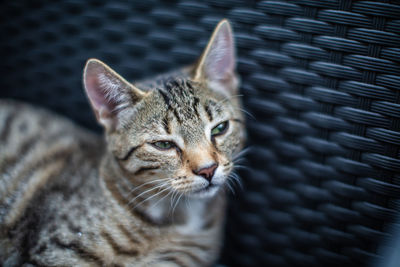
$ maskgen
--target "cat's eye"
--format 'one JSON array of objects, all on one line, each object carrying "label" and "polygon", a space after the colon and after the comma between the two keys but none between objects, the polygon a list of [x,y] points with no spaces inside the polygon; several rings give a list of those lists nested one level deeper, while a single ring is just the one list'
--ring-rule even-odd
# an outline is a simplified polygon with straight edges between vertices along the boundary
[{"label": "cat's eye", "polygon": [[226,121],[224,122],[223,122],[219,124],[211,130],[211,136],[213,137],[224,134],[228,128],[229,124],[229,123],[230,122]]},{"label": "cat's eye", "polygon": [[166,150],[176,147],[175,143],[174,143],[170,141],[157,141],[150,144],[154,145],[153,146],[161,150]]}]

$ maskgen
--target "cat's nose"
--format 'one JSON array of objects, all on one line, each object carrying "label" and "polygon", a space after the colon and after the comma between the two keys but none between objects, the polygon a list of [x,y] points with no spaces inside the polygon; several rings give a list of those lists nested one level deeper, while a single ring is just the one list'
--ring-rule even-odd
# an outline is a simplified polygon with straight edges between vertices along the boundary
[{"label": "cat's nose", "polygon": [[218,166],[218,164],[214,163],[209,166],[198,169],[193,171],[196,175],[202,176],[204,178],[210,183]]}]

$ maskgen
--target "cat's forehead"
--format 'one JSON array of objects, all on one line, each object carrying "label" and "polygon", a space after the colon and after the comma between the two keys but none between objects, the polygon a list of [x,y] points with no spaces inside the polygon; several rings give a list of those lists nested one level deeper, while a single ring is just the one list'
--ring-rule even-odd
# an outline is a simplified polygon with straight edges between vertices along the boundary
[{"label": "cat's forehead", "polygon": [[168,133],[173,135],[177,134],[186,141],[195,143],[200,141],[206,137],[205,132],[210,123],[213,124],[225,113],[222,105],[218,104],[221,97],[216,95],[212,92],[202,83],[193,80],[187,71],[174,71],[174,72],[158,76],[154,79],[135,84],[138,87],[143,90],[152,92],[145,104],[143,108],[147,111],[141,115],[146,117],[145,121],[151,121],[152,126],[149,130],[156,131],[160,134]]},{"label": "cat's forehead", "polygon": [[167,110],[168,111],[172,112],[176,119],[180,124],[184,124],[185,121],[199,119],[200,115],[199,112],[200,96],[197,91],[194,87],[197,86],[195,83],[187,79],[181,79],[177,78],[179,79],[170,80],[166,82],[162,88],[157,88],[158,93],[160,94]]},{"label": "cat's forehead", "polygon": [[196,142],[205,137],[205,128],[208,123],[217,116],[215,106],[216,102],[201,84],[195,82],[188,78],[176,77],[175,78],[166,80],[153,89],[153,94],[158,100],[158,104],[163,111],[159,123],[164,128],[167,133],[173,133],[178,134],[186,140]]},{"label": "cat's forehead", "polygon": [[198,117],[198,106],[201,101],[204,100],[204,90],[207,88],[202,88],[202,85],[192,80],[189,74],[189,69],[182,69],[180,70],[176,70],[169,73],[163,74],[160,75],[151,80],[144,81],[136,85],[141,89],[147,91],[153,91],[152,96],[156,98],[160,97],[162,99],[159,104],[167,111],[173,112],[179,122],[183,122]]},{"label": "cat's forehead", "polygon": [[198,93],[195,83],[188,79],[176,78],[175,79],[166,81],[163,87],[157,88],[157,93],[161,96],[161,100],[166,118],[163,123],[165,126],[166,122],[169,127],[174,127],[173,132],[179,132],[179,134],[190,139],[196,139],[200,137],[204,124],[200,109],[201,97]]}]

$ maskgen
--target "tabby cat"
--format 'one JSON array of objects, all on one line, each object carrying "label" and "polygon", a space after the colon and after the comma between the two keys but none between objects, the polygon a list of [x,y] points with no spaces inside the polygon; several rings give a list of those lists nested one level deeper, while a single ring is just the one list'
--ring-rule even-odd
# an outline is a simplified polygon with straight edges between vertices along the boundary
[{"label": "tabby cat", "polygon": [[74,125],[66,120],[48,112],[9,100],[0,100],[0,260],[4,266],[211,266],[219,254],[224,217],[225,197],[224,190],[231,178],[235,157],[242,148],[245,136],[243,116],[237,96],[238,78],[235,72],[235,51],[231,27],[227,20],[223,20],[217,26],[204,52],[196,64],[140,83],[131,84],[99,60],[89,59],[85,67],[83,77],[85,90],[98,121],[105,128],[105,140]]}]

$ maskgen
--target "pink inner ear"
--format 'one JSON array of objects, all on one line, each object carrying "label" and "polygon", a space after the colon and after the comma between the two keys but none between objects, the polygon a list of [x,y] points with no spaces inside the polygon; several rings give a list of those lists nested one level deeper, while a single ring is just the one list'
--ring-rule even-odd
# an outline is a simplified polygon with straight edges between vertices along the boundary
[{"label": "pink inner ear", "polygon": [[88,71],[85,78],[85,85],[87,93],[97,117],[99,118],[101,110],[101,117],[109,117],[114,109],[116,105],[106,97],[106,91],[101,85],[99,79],[99,73],[93,72],[89,70]]},{"label": "pink inner ear", "polygon": [[221,80],[229,78],[231,74],[233,74],[235,66],[235,59],[233,41],[231,33],[228,26],[223,26],[219,31],[211,47],[206,59],[205,66],[205,71],[209,79],[214,80]]}]

